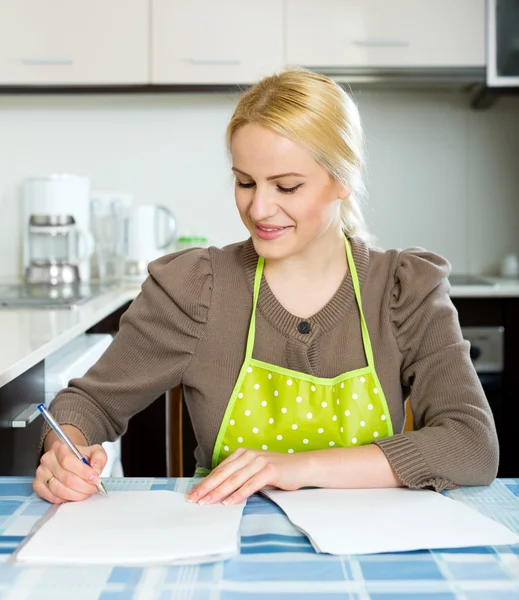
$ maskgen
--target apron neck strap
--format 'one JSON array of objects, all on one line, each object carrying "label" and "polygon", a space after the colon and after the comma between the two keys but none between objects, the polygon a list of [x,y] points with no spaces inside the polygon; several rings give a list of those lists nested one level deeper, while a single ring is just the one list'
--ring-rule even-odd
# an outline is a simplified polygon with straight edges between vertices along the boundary
[{"label": "apron neck strap", "polygon": [[348,264],[360,316],[361,324],[361,328],[364,350],[368,366],[374,369],[374,358],[368,330],[364,315],[360,290],[360,285],[356,268],[351,249],[350,243],[346,236],[344,237]]},{"label": "apron neck strap", "polygon": [[264,257],[259,257],[255,273],[253,297],[253,304],[251,317],[248,334],[245,359],[251,359],[254,345],[255,333],[255,320],[257,303],[259,294],[262,276],[264,268]]},{"label": "apron neck strap", "polygon": [[[360,286],[358,276],[349,241],[345,235],[344,238],[347,260],[356,299],[360,315],[362,336],[365,354],[368,366],[374,369],[374,362],[373,353],[368,330],[363,311],[360,290]],[[264,257],[259,257],[255,273],[253,297],[253,304],[251,317],[246,348],[246,359],[251,359],[254,345],[255,333],[255,323],[256,311],[264,265]]]}]

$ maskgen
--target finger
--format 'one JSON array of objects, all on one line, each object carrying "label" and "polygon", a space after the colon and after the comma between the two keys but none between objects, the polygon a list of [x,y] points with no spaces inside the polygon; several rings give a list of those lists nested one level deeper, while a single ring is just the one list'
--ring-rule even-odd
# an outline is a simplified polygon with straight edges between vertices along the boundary
[{"label": "finger", "polygon": [[236,491],[223,501],[223,505],[229,505],[238,504],[253,494],[266,487],[269,487],[268,484],[272,479],[273,475],[271,471],[275,468],[269,462],[264,468],[249,479]]},{"label": "finger", "polygon": [[[53,469],[53,473],[56,478],[64,488],[82,496],[89,496],[98,492],[97,487],[92,483],[86,482],[80,477],[74,473],[64,468],[57,462],[56,465]],[[68,496],[61,496],[69,500],[76,499]],[[54,490],[61,489],[58,485],[58,488],[51,488]],[[97,480],[99,479],[96,473]],[[54,483],[54,479],[51,483]]]},{"label": "finger", "polygon": [[[82,496],[89,496],[98,492],[98,490],[95,486],[95,482],[99,480],[97,473],[82,463],[72,452],[68,452],[59,457],[51,455],[47,464],[45,465],[57,479],[63,487]],[[70,494],[63,496],[57,490],[63,489],[58,486],[49,488],[56,494],[68,500],[77,499],[76,496],[70,498]],[[84,472],[84,466],[93,482],[86,481],[76,473],[79,472]]]},{"label": "finger", "polygon": [[235,460],[241,456],[250,449],[243,447],[241,447],[237,449],[216,467],[216,469],[218,469],[232,461]]},{"label": "finger", "polygon": [[200,482],[195,485],[186,496],[191,501],[196,501],[192,499],[198,495],[198,490],[207,480],[210,477],[214,474],[218,474],[224,466],[242,456],[248,449],[243,447],[239,448],[235,451],[214,469]]},{"label": "finger", "polygon": [[65,502],[65,500],[53,494],[50,490],[45,483],[38,479],[33,480],[33,490],[43,499],[53,504],[61,504]]},{"label": "finger", "polygon": [[[71,488],[64,484],[59,480],[57,475],[55,475],[55,478],[50,481],[47,485],[48,489],[56,496],[65,500],[77,502],[82,501],[90,497],[93,494],[87,494],[79,492]],[[97,489],[94,486],[94,488],[97,493]]]},{"label": "finger", "polygon": [[98,444],[91,447],[91,451],[87,457],[89,461],[90,465],[94,471],[96,471],[99,476],[105,467],[107,462],[107,455],[105,449],[100,445]]},{"label": "finger", "polygon": [[228,464],[231,463],[241,457],[246,453],[252,451],[247,448],[241,447],[235,451],[223,461],[214,469],[210,473],[219,473],[223,469],[225,469]]},{"label": "finger", "polygon": [[[247,481],[263,469],[268,464],[265,458],[256,456],[252,461],[250,460],[241,468],[226,477],[221,483],[205,496],[199,499],[198,503],[202,505],[217,503],[231,495],[244,485]],[[236,465],[239,462],[235,461]]]},{"label": "finger", "polygon": [[47,481],[52,477],[52,473],[40,464],[37,469],[35,474],[35,478],[33,482],[33,489],[39,496],[45,500],[54,504],[60,504],[64,502],[63,499],[58,497],[51,492],[47,486]]},{"label": "finger", "polygon": [[[53,453],[60,466],[66,470],[71,472],[86,482],[94,483],[98,481],[98,474],[90,467],[77,458],[68,447],[60,442],[58,441],[53,444],[48,458],[49,462],[48,467],[57,477],[58,474],[53,470],[54,464]],[[45,457],[42,457],[42,462]]]},{"label": "finger", "polygon": [[215,469],[200,483],[192,490],[187,497],[190,502],[198,502],[218,486],[233,473],[241,468],[253,460],[257,456],[255,451],[244,449],[235,460],[224,463],[223,462]]}]

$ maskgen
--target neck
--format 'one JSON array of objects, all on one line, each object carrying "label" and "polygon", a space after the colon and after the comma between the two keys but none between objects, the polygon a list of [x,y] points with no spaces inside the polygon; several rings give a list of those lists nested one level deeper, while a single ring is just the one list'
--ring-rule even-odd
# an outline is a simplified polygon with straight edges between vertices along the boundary
[{"label": "neck", "polygon": [[331,271],[341,270],[346,273],[347,263],[344,245],[344,236],[340,224],[330,227],[310,244],[298,253],[282,259],[265,259],[265,275],[281,276],[288,280],[301,279],[315,281],[321,279]]}]

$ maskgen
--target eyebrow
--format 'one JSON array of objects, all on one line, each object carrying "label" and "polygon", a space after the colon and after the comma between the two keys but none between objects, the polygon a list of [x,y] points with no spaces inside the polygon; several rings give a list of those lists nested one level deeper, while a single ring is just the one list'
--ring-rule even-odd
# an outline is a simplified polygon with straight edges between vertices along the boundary
[{"label": "eyebrow", "polygon": [[[286,173],[280,174],[268,177],[267,176],[267,181],[269,181],[277,179],[288,176],[294,176],[305,177],[304,175],[299,173],[293,172],[288,172]],[[232,171],[251,178],[252,179],[251,175],[248,174],[234,167],[232,167]]]}]

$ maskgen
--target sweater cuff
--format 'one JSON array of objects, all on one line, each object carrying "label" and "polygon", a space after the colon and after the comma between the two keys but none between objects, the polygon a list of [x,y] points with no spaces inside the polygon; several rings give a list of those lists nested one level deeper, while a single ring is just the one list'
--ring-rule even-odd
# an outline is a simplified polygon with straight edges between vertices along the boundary
[{"label": "sweater cuff", "polygon": [[437,491],[455,487],[449,481],[434,476],[418,448],[405,434],[395,434],[395,435],[378,440],[374,442],[384,453],[390,465],[399,479],[405,487],[417,489],[422,488],[431,487]]},{"label": "sweater cuff", "polygon": [[[104,428],[98,414],[89,410],[83,402],[78,411],[78,402],[76,394],[72,394],[67,398],[67,393],[59,393],[59,406],[51,406],[50,411],[56,420],[61,425],[71,425],[79,429],[86,439],[88,446],[105,441],[100,433]],[[45,438],[51,429],[47,422],[45,422],[42,429],[39,445],[40,453],[43,454],[43,446]]]}]

